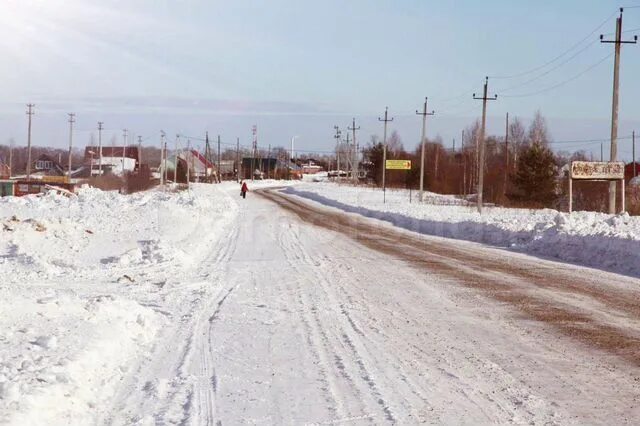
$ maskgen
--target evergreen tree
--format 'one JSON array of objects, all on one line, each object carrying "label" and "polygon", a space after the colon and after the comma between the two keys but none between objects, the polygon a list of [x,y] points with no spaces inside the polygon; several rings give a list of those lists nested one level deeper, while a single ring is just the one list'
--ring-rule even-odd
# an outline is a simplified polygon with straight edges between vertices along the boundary
[{"label": "evergreen tree", "polygon": [[541,143],[533,143],[531,146],[524,150],[518,160],[516,173],[512,178],[514,184],[517,190],[517,194],[511,194],[509,198],[533,203],[543,206],[550,206],[553,201],[557,198],[557,194],[556,190],[557,186],[556,174],[557,168],[554,155],[552,151]]}]

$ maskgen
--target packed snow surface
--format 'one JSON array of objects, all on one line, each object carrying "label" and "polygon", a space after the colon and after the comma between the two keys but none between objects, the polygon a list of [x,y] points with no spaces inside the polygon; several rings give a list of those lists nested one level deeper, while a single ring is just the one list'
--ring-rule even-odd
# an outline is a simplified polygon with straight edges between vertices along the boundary
[{"label": "packed snow surface", "polygon": [[625,213],[617,215],[578,211],[571,214],[550,209],[515,209],[495,207],[485,207],[482,214],[478,213],[475,206],[453,196],[425,192],[424,202],[419,203],[417,191],[397,190],[387,190],[385,201],[381,189],[343,184],[326,183],[307,183],[288,188],[287,193],[307,198],[338,209],[389,222],[396,226],[424,234],[471,241],[502,247],[507,247],[527,253],[640,277],[640,217],[632,217]]}]

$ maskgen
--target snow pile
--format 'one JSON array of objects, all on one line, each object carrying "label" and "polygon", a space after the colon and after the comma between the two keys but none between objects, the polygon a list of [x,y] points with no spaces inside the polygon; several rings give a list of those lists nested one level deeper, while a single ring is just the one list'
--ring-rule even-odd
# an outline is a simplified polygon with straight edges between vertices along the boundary
[{"label": "snow pile", "polygon": [[[205,264],[218,246],[220,238],[237,217],[238,205],[221,187],[194,184],[191,190],[178,192],[156,190],[128,195],[88,188],[81,189],[76,197],[69,198],[51,193],[42,196],[10,197],[0,198],[0,345],[0,424],[93,424],[110,409],[110,403],[121,385],[153,350],[157,339],[172,320],[179,321],[182,304],[191,305],[190,297],[199,297],[199,286],[212,287],[211,283],[201,280],[199,265]],[[185,286],[193,286],[190,291],[180,290]]]},{"label": "snow pile", "polygon": [[164,321],[159,314],[132,301],[106,296],[84,298],[52,291],[38,297],[10,294],[6,290],[1,292],[2,331],[0,335],[0,423],[21,424],[48,424],[53,418],[60,424],[90,424],[92,420],[90,413],[93,408],[108,403],[132,358],[142,355],[144,346],[149,344]]},{"label": "snow pile", "polygon": [[342,210],[386,221],[408,230],[425,234],[465,240],[506,247],[533,254],[636,276],[640,276],[640,218],[626,214],[612,215],[590,212],[564,213],[549,209],[537,210],[487,207],[481,216],[473,206],[457,205],[467,203],[450,196],[426,193],[425,203],[418,203],[416,190],[411,194],[412,202],[408,191],[387,191],[385,204],[382,192],[378,189],[336,185],[331,183],[314,183],[288,188],[284,191]]},{"label": "snow pile", "polygon": [[221,217],[233,215],[237,206],[227,197],[198,195],[197,186],[193,191],[171,192],[153,191],[127,195],[90,188],[81,188],[77,198],[69,198],[52,193],[42,196],[10,197],[0,198],[0,273],[16,282],[26,279],[39,279],[63,276],[72,273],[78,276],[90,277],[94,275],[117,274],[120,267],[169,263],[177,267],[190,267],[200,251],[197,243],[208,243],[198,236]]}]

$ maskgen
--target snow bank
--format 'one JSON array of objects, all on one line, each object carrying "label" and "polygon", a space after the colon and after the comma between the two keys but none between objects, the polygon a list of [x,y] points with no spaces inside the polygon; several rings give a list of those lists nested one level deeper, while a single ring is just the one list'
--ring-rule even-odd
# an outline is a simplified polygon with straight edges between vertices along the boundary
[{"label": "snow bank", "polygon": [[6,197],[0,199],[0,273],[15,282],[34,279],[47,279],[71,274],[88,277],[95,275],[118,274],[122,267],[145,266],[169,263],[176,267],[190,267],[200,254],[198,243],[209,243],[199,237],[204,229],[210,230],[221,217],[233,216],[236,205],[219,191],[214,195],[200,193],[202,186],[195,185],[193,191],[171,192],[153,191],[127,195],[90,188],[81,188],[76,199],[50,193],[44,196]]},{"label": "snow bank", "polygon": [[51,193],[42,196],[10,197],[0,198],[0,366],[0,424],[31,425],[72,424],[83,425],[96,423],[124,380],[153,349],[156,337],[165,327],[184,292],[169,293],[198,273],[198,266],[208,259],[226,228],[237,216],[238,205],[223,189],[213,185],[193,185],[190,191],[173,192],[156,190],[129,195],[89,188],[80,189],[77,197],[68,198]]},{"label": "snow bank", "polygon": [[537,210],[488,207],[481,216],[472,206],[456,205],[467,203],[453,197],[430,193],[426,194],[425,203],[418,203],[416,190],[411,194],[413,202],[409,202],[409,191],[387,191],[387,202],[383,203],[383,192],[377,189],[337,185],[330,183],[316,183],[287,188],[286,192],[346,211],[389,222],[396,226],[419,233],[482,243],[503,247],[551,258],[640,277],[640,218],[626,214],[616,215],[588,212],[564,213],[549,209]]},{"label": "snow bank", "polygon": [[131,360],[143,354],[145,346],[149,344],[164,321],[159,314],[132,301],[106,296],[84,298],[52,291],[37,297],[11,294],[6,291],[1,292],[2,331],[0,337],[0,422],[19,425],[34,424],[60,424],[92,424],[92,413],[96,407],[106,404],[129,367]]}]

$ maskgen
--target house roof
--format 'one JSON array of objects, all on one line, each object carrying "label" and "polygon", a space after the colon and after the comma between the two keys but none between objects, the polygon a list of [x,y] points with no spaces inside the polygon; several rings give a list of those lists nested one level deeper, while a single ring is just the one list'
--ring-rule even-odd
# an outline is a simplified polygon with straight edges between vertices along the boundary
[{"label": "house roof", "polygon": [[[123,150],[124,152],[124,157],[138,160],[139,156],[139,151],[137,146],[102,146],[102,157],[123,157]],[[85,146],[85,152],[84,157],[85,161],[90,161],[92,157],[94,159],[99,158],[100,147],[95,146]]]}]

